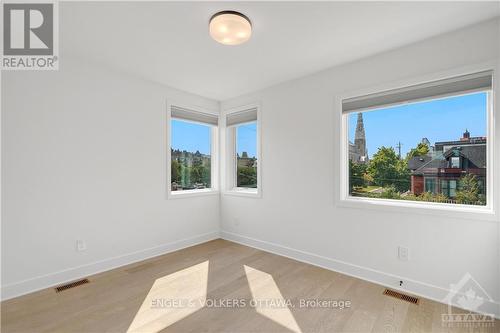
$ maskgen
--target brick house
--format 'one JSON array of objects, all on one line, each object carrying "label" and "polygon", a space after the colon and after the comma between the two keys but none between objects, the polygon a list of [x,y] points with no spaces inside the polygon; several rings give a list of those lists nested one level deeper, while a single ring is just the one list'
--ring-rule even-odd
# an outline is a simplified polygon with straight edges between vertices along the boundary
[{"label": "brick house", "polygon": [[484,194],[486,190],[485,180],[486,174],[486,137],[470,137],[470,133],[466,130],[461,139],[456,141],[436,142],[434,150],[430,155],[413,157],[408,163],[408,167],[411,171],[411,192],[416,195],[426,192],[430,192],[435,194],[439,193],[443,194],[452,199],[456,196],[456,192],[459,188],[459,182],[460,178],[468,174],[473,174],[477,176],[481,194]]}]

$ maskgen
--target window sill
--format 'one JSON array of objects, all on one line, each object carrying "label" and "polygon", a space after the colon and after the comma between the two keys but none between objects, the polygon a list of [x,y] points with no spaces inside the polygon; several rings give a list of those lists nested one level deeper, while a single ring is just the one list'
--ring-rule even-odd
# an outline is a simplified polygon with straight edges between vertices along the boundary
[{"label": "window sill", "polygon": [[492,207],[485,206],[483,207],[477,207],[466,205],[454,205],[439,203],[425,202],[427,203],[419,202],[405,201],[386,199],[379,199],[355,197],[348,197],[337,202],[338,207],[362,209],[370,209],[388,212],[420,214],[451,218],[456,218],[472,220],[497,221],[498,219]]},{"label": "window sill", "polygon": [[198,190],[194,190],[176,191],[173,192],[169,191],[168,199],[179,199],[193,197],[203,196],[218,195],[220,191],[213,189],[202,189]]},{"label": "window sill", "polygon": [[224,195],[241,196],[246,197],[261,198],[261,193],[262,192],[257,189],[241,188],[232,188],[234,189],[228,190],[223,192]]}]

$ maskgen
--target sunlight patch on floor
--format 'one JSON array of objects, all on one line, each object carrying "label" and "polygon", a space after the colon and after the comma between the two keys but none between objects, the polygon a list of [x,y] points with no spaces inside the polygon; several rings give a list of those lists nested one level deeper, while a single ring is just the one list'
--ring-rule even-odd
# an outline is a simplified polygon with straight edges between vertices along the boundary
[{"label": "sunlight patch on floor", "polygon": [[206,300],[208,280],[209,261],[207,261],[173,273],[158,279],[154,283],[136,315],[127,332],[158,332],[202,308]]},{"label": "sunlight patch on floor", "polygon": [[258,313],[291,330],[292,332],[300,333],[301,331],[292,313],[288,307],[284,306],[274,306],[271,304],[277,304],[281,305],[286,303],[279,289],[272,276],[269,274],[245,265],[244,266],[246,275],[252,295],[252,297],[256,304],[255,308]]}]

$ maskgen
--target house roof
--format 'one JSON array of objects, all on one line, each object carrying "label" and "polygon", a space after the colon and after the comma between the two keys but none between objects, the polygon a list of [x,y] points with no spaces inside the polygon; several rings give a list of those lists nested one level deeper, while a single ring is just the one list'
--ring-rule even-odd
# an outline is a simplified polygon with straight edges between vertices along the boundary
[{"label": "house roof", "polygon": [[463,140],[445,141],[439,142],[435,142],[435,146],[437,150],[442,150],[444,146],[465,146],[465,145],[486,143],[486,137],[471,137],[471,138]]},{"label": "house roof", "polygon": [[411,170],[416,170],[418,169],[425,164],[427,164],[430,160],[431,162],[432,157],[428,155],[423,155],[425,156],[416,156],[412,158],[408,161],[408,168]]},{"label": "house roof", "polygon": [[455,147],[445,152],[444,155],[447,158],[452,155],[457,153],[461,156],[469,160],[469,168],[486,168],[486,147],[485,143],[480,145],[471,145],[465,146]]},{"label": "house roof", "polygon": [[486,168],[486,145],[482,144],[483,145],[474,145],[454,147],[441,154],[439,154],[433,157],[427,155],[414,157],[408,161],[408,168],[413,171],[419,172],[425,169],[447,168],[447,159],[452,156],[459,156],[469,160],[468,168]]}]

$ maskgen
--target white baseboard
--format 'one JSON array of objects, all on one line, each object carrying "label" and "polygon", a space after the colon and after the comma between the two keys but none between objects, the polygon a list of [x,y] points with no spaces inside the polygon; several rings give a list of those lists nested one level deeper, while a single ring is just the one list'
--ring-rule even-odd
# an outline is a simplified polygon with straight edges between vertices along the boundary
[{"label": "white baseboard", "polygon": [[[361,266],[356,265],[304,251],[299,250],[273,243],[241,235],[226,231],[221,231],[221,238],[241,244],[293,259],[302,262],[327,269],[394,289],[406,292],[442,303],[445,298],[451,291],[448,289],[422,282]],[[493,300],[486,300],[481,307],[481,313],[493,315],[500,320],[500,303]],[[400,280],[404,281],[403,287],[398,286]],[[460,308],[458,304],[453,305]]]},{"label": "white baseboard", "polygon": [[106,271],[126,265],[154,257],[219,238],[220,235],[219,230],[207,233],[198,235],[146,249],[88,264],[33,278],[1,286],[1,300],[5,300],[16,297],[64,283]]}]

